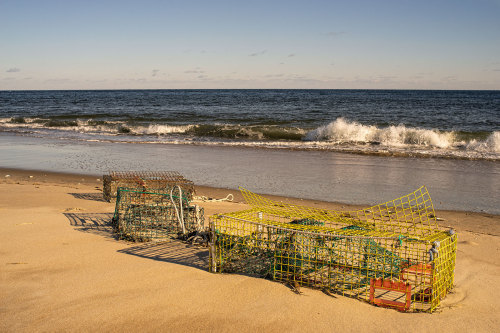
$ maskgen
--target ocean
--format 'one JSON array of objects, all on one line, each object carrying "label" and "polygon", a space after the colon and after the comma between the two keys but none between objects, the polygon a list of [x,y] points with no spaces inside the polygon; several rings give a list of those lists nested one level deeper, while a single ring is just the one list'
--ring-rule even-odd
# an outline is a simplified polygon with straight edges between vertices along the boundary
[{"label": "ocean", "polygon": [[99,175],[112,170],[177,170],[198,184],[233,189],[241,186],[256,192],[356,204],[374,204],[392,199],[410,192],[422,185],[427,185],[437,209],[466,210],[500,214],[500,91],[416,91],[394,90],[114,90],[110,91],[0,91],[0,167],[45,170]]},{"label": "ocean", "polygon": [[279,149],[324,150],[363,154],[500,160],[500,91],[416,91],[394,90],[114,90],[110,91],[0,91],[0,131],[30,136],[87,141],[243,146]]}]

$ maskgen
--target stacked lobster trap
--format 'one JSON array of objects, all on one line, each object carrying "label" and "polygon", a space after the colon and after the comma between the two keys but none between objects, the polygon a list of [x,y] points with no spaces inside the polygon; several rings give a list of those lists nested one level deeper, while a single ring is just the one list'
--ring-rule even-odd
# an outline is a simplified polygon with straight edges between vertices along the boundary
[{"label": "stacked lobster trap", "polygon": [[140,188],[145,190],[162,191],[166,193],[172,189],[176,185],[181,186],[184,191],[184,195],[191,201],[194,193],[194,183],[186,178],[178,172],[174,171],[112,171],[103,176],[103,196],[105,200],[109,202],[117,196],[118,189],[119,187],[130,188]]},{"label": "stacked lobster trap", "polygon": [[[204,209],[196,205],[191,204],[195,185],[176,172],[150,173],[122,173],[119,174],[129,176],[133,174],[137,177],[124,177],[124,180],[117,180],[117,185],[128,185],[128,187],[120,186],[116,188],[116,200],[115,211],[112,221],[112,225],[119,238],[135,241],[146,241],[171,239],[194,232],[204,230]],[[159,175],[165,176],[161,180]],[[166,175],[173,176],[169,179]],[[118,173],[113,173],[116,177]]]},{"label": "stacked lobster trap", "polygon": [[452,230],[443,230],[438,227],[431,199],[425,187],[421,187],[417,191],[395,200],[353,212],[340,212],[288,204],[270,200],[244,189],[240,189],[251,209],[232,213],[215,215],[210,218],[210,230],[211,234],[209,268],[213,273],[231,272],[267,278],[295,285],[314,287],[333,293],[355,297],[382,306],[392,307],[402,311],[434,311],[453,286],[457,236]]}]

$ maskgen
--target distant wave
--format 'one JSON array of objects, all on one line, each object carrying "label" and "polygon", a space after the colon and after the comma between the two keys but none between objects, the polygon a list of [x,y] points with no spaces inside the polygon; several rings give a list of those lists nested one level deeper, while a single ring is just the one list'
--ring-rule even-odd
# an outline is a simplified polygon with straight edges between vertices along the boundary
[{"label": "distant wave", "polygon": [[500,131],[467,133],[466,132],[444,131],[399,125],[382,127],[362,124],[342,118],[338,118],[328,124],[314,128],[287,127],[275,125],[203,124],[163,124],[147,122],[141,123],[131,123],[126,121],[81,119],[18,118],[0,118],[0,131],[47,137],[68,138],[89,141],[180,144],[225,145],[287,149],[326,150],[355,153],[400,156],[438,157],[476,159],[500,160]]},{"label": "distant wave", "polygon": [[196,137],[236,139],[257,140],[292,140],[301,141],[307,131],[299,128],[287,127],[282,127],[275,125],[245,125],[245,126],[234,124],[191,124],[183,125],[161,124],[133,124],[123,121],[98,121],[87,119],[66,120],[37,118],[19,118],[8,118],[0,119],[0,127],[15,129],[53,129],[71,131],[90,134],[91,133],[106,135],[149,135],[166,136],[175,134]]}]

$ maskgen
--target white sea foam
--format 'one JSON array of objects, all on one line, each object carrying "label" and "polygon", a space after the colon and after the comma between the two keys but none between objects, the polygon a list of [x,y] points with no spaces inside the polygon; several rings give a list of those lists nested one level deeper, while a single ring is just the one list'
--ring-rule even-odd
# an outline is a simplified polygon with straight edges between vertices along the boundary
[{"label": "white sea foam", "polygon": [[192,125],[186,125],[182,126],[168,125],[152,124],[146,127],[140,126],[131,129],[133,132],[139,134],[152,135],[156,135],[175,134],[184,133],[194,126]]},{"label": "white sea foam", "polygon": [[352,143],[360,144],[369,143],[376,143],[387,146],[401,147],[408,145],[426,146],[430,147],[445,148],[452,147],[455,143],[455,134],[452,132],[440,132],[436,130],[432,130],[416,128],[409,128],[403,125],[393,126],[382,128],[372,125],[365,125],[354,122],[348,121],[342,118],[339,118],[325,126],[320,127],[307,133],[305,137],[305,141],[326,141],[337,144]]},{"label": "white sea foam", "polygon": [[113,121],[97,122],[90,120],[77,120],[75,124],[60,122],[54,127],[47,125],[50,120],[38,118],[25,118],[23,122],[14,122],[9,118],[2,118],[0,122],[0,131],[15,132],[30,135],[87,140],[139,143],[217,145],[260,147],[275,149],[286,149],[325,150],[387,155],[402,155],[474,159],[500,160],[500,131],[492,132],[486,139],[480,139],[477,133],[474,139],[466,140],[464,134],[459,135],[454,132],[403,126],[405,125],[382,127],[366,125],[340,118],[308,132],[302,128],[287,128],[276,126],[214,124],[202,125],[198,124],[180,125],[161,124],[137,125],[130,125],[122,121]]},{"label": "white sea foam", "polygon": [[500,153],[500,131],[495,131],[484,141],[471,140],[465,147],[469,150],[473,150],[481,152],[489,152]]}]

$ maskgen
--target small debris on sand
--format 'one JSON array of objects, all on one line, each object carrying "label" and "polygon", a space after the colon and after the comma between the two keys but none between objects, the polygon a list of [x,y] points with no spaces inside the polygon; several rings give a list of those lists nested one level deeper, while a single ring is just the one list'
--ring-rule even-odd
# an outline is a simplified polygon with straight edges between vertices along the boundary
[{"label": "small debris on sand", "polygon": [[84,211],[84,209],[76,207],[74,208],[68,208],[64,209],[64,212],[79,212]]}]

